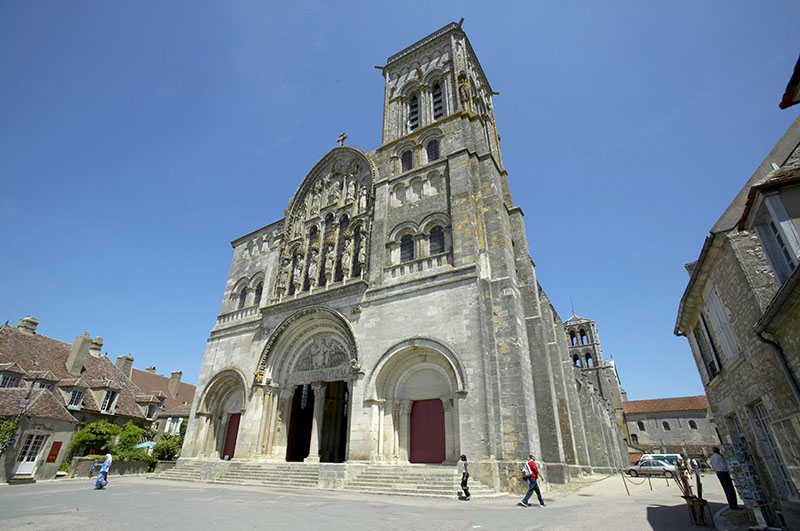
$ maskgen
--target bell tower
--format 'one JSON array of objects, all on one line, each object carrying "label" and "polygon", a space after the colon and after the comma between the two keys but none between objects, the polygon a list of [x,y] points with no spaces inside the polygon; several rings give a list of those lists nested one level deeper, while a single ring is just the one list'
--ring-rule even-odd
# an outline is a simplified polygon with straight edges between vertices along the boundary
[{"label": "bell tower", "polygon": [[414,134],[456,115],[464,116],[477,120],[482,127],[486,144],[499,161],[500,155],[492,101],[493,91],[466,35],[461,29],[463,19],[445,26],[388,58],[386,64],[381,67],[385,80],[382,144],[386,145],[406,136]]}]

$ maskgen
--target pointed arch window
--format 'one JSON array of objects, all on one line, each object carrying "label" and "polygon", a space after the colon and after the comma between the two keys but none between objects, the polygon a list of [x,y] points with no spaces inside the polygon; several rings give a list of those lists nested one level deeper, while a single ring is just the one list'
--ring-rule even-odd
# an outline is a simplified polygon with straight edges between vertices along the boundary
[{"label": "pointed arch window", "polygon": [[440,154],[439,145],[439,140],[433,140],[428,143],[426,147],[428,162],[432,162],[439,159]]},{"label": "pointed arch window", "polygon": [[442,253],[445,251],[444,240],[444,233],[442,227],[438,226],[432,228],[430,232],[429,243],[430,255],[434,255]]},{"label": "pointed arch window", "polygon": [[407,171],[413,168],[413,159],[411,150],[405,150],[401,155],[402,171]]},{"label": "pointed arch window", "polygon": [[401,240],[401,249],[400,258],[401,262],[406,262],[414,260],[414,239],[412,235],[408,234],[403,236]]},{"label": "pointed arch window", "polygon": [[415,93],[410,99],[409,108],[409,126],[411,131],[415,130],[419,127],[420,123],[419,106],[419,101],[418,97]]},{"label": "pointed arch window", "polygon": [[443,97],[442,89],[440,83],[435,83],[433,87],[432,93],[433,97],[434,117],[435,120],[442,118],[444,114]]}]

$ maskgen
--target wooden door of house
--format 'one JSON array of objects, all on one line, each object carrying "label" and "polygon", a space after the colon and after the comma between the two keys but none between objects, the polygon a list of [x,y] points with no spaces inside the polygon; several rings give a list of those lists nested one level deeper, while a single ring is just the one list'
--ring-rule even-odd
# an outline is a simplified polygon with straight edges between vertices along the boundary
[{"label": "wooden door of house", "polygon": [[223,459],[227,458],[231,460],[234,456],[241,413],[237,413],[235,414],[231,414],[228,424],[223,454]]},{"label": "wooden door of house", "polygon": [[413,401],[410,418],[410,444],[409,461],[415,463],[441,463],[446,459],[445,442],[444,408],[441,399]]}]

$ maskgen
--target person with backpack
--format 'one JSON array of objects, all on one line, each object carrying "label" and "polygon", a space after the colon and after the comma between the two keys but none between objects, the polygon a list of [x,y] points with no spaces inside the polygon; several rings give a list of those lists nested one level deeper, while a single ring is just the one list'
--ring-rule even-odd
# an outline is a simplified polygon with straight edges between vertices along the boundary
[{"label": "person with backpack", "polygon": [[523,479],[527,480],[529,484],[529,488],[524,498],[518,505],[525,507],[531,507],[528,502],[533,492],[536,492],[540,507],[547,507],[542,497],[537,481],[539,477],[539,469],[535,462],[535,458],[533,454],[530,454],[528,460],[523,467]]}]

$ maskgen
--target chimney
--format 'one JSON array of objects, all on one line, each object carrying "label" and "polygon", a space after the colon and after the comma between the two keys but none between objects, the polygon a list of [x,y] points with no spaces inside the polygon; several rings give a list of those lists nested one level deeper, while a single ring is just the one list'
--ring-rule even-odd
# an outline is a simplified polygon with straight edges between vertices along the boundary
[{"label": "chimney", "polygon": [[145,368],[146,372],[154,374],[156,373],[156,367],[154,366],[149,366]]},{"label": "chimney", "polygon": [[134,359],[130,354],[118,357],[116,363],[117,368],[130,379],[132,374],[132,366]]},{"label": "chimney", "polygon": [[91,340],[91,344],[89,348],[89,352],[92,356],[96,357],[100,357],[101,353],[101,349],[103,344],[103,340],[101,336],[98,336]]},{"label": "chimney", "polygon": [[82,368],[90,347],[91,339],[85,336],[77,336],[74,342],[66,362],[66,368],[71,374],[78,375],[80,374]]},{"label": "chimney", "polygon": [[179,388],[179,384],[182,376],[182,371],[173,371],[168,385],[168,389],[173,398],[177,396]]},{"label": "chimney", "polygon": [[23,333],[27,335],[34,335],[38,322],[36,318],[31,316],[27,316],[27,317],[20,319],[17,326],[19,330]]}]

